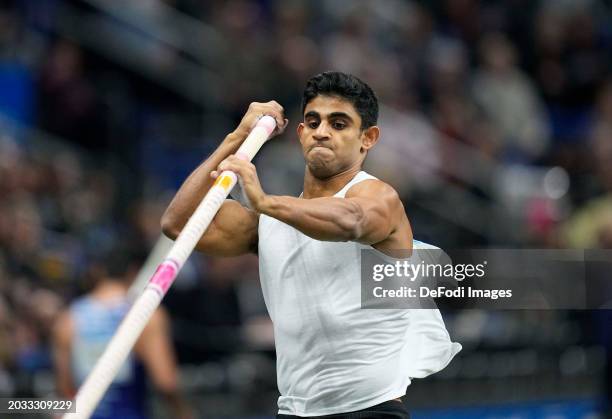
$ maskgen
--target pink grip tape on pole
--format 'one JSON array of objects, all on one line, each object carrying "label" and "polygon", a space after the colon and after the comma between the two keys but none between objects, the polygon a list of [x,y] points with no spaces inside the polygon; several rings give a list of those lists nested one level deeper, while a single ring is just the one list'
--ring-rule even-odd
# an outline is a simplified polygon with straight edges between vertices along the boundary
[{"label": "pink grip tape on pole", "polygon": [[171,260],[166,260],[159,265],[156,271],[153,276],[149,281],[149,285],[159,287],[162,297],[163,297],[174,281],[178,273],[178,267],[177,263]]}]

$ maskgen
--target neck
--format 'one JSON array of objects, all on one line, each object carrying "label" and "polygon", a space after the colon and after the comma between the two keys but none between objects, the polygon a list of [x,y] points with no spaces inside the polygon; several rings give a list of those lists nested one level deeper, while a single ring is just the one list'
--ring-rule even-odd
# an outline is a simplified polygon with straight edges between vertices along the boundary
[{"label": "neck", "polygon": [[328,197],[332,196],[340,190],[352,179],[357,175],[361,169],[360,164],[356,164],[343,171],[324,179],[317,178],[312,174],[307,165],[305,171],[303,194],[303,198],[308,199],[322,197]]},{"label": "neck", "polygon": [[119,296],[125,296],[127,289],[126,285],[123,284],[116,281],[106,281],[106,280],[101,283],[92,291],[92,295],[94,298],[104,300],[109,299],[113,299]]}]

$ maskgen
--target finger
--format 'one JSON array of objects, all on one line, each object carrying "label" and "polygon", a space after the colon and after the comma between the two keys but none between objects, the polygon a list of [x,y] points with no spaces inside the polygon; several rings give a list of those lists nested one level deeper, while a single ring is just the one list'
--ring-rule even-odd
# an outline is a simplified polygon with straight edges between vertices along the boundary
[{"label": "finger", "polygon": [[284,119],[281,114],[275,118],[276,122],[276,128],[279,133],[280,133],[283,131],[284,127]]},{"label": "finger", "polygon": [[253,124],[251,130],[264,115],[268,115],[274,118],[278,129],[278,127],[282,127],[285,124],[284,109],[278,102],[274,101],[270,101],[266,103],[262,103],[254,102],[249,106],[249,111],[255,116]]},{"label": "finger", "polygon": [[229,157],[219,165],[218,171],[222,172],[223,171],[231,171],[238,174],[242,173],[244,170],[244,166],[241,161],[234,157],[234,159],[230,159]]},{"label": "finger", "polygon": [[242,166],[243,165],[246,163],[248,163],[249,162],[245,160],[244,157],[239,157],[239,156],[235,154],[231,154],[233,155],[228,156],[225,161],[226,161],[229,163],[238,164]]},{"label": "finger", "polygon": [[219,176],[219,172],[217,171],[211,171],[210,175],[211,177],[211,178],[215,179]]},{"label": "finger", "polygon": [[276,129],[277,129],[283,125],[284,119],[284,115],[280,112],[273,110],[269,110],[266,114],[273,117],[275,120],[276,125]]},{"label": "finger", "polygon": [[288,119],[286,118],[275,121],[277,124],[274,133],[276,134],[274,135],[279,135],[283,133],[285,130],[288,124]]},{"label": "finger", "polygon": [[231,154],[223,160],[222,161],[219,165],[218,168],[219,171],[226,170],[227,170],[227,165],[237,160],[236,156],[233,154]]},{"label": "finger", "polygon": [[276,125],[276,129],[277,129],[282,126],[284,122],[284,119],[283,114],[269,109],[267,111],[259,116],[257,120],[258,121],[265,115],[273,117],[275,121]]},{"label": "finger", "polygon": [[283,118],[285,119],[282,121],[281,128],[281,132],[285,132],[283,131],[287,128],[289,121],[287,118]]},{"label": "finger", "polygon": [[284,109],[282,105],[280,105],[277,101],[273,100],[269,102],[268,103],[272,105],[277,109],[281,111],[285,110]]},{"label": "finger", "polygon": [[252,110],[259,107],[264,104],[258,102],[251,102],[249,105],[249,110]]}]

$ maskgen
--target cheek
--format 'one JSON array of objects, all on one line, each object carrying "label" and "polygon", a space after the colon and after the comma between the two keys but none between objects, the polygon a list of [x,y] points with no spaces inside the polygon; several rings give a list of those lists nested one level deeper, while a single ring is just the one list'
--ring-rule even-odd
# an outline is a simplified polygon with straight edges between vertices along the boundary
[{"label": "cheek", "polygon": [[299,138],[298,141],[299,139],[300,146],[303,151],[305,151],[307,149],[306,142],[304,138]]},{"label": "cheek", "polygon": [[298,140],[302,146],[304,146],[308,138],[308,134],[304,131],[306,130],[302,130],[302,133],[298,132]]},{"label": "cheek", "polygon": [[346,149],[348,153],[353,153],[351,154],[357,153],[359,152],[362,146],[362,142],[360,136],[355,137],[354,133],[351,137],[345,139]]}]

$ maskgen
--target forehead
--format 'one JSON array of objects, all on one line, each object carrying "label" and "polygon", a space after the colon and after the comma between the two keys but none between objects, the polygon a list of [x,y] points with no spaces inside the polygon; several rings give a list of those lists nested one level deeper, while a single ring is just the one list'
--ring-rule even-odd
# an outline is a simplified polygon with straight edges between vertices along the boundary
[{"label": "forehead", "polygon": [[347,100],[337,96],[322,95],[318,95],[308,103],[304,110],[304,114],[311,112],[316,112],[323,118],[332,113],[344,113],[351,117],[354,121],[360,121],[360,117],[352,103]]}]

